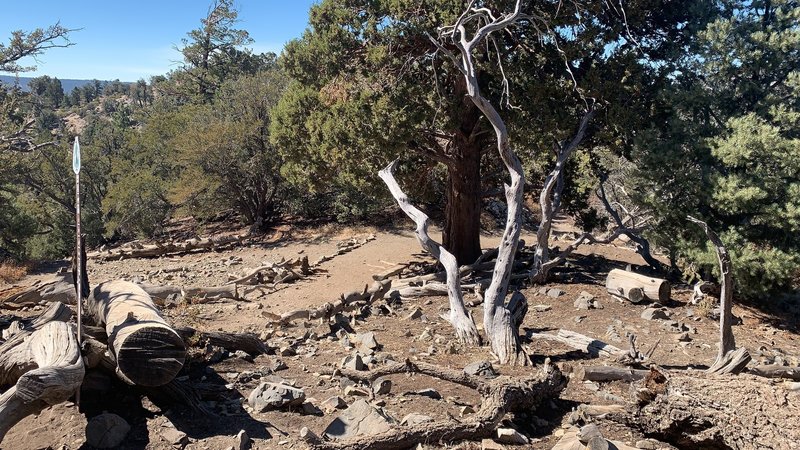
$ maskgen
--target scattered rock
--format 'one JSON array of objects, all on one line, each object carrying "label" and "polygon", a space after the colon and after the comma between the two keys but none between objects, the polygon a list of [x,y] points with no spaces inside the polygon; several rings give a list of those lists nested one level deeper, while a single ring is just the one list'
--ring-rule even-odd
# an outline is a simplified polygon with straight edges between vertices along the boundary
[{"label": "scattered rock", "polygon": [[551,305],[542,304],[538,304],[530,307],[533,311],[540,312],[544,312],[548,311],[552,309]]},{"label": "scattered rock", "polygon": [[464,372],[469,375],[482,376],[488,378],[493,378],[498,376],[492,365],[489,361],[480,361],[471,363],[464,367]]},{"label": "scattered rock", "polygon": [[675,337],[676,342],[690,342],[692,339],[687,332],[683,332]]},{"label": "scattered rock", "polygon": [[249,436],[245,430],[240,430],[235,438],[235,443],[233,448],[236,450],[249,450],[251,445],[251,440]]},{"label": "scattered rock", "polygon": [[323,412],[314,404],[313,399],[309,399],[301,405],[303,414],[309,415],[313,415],[318,416],[323,415]]},{"label": "scattered rock", "polygon": [[400,425],[411,426],[426,423],[433,422],[434,419],[431,417],[426,415],[415,413],[411,413],[402,418]]},{"label": "scattered rock", "polygon": [[344,395],[349,396],[356,396],[369,397],[369,392],[365,389],[361,388],[354,385],[350,385],[345,387],[344,391]]},{"label": "scattered rock", "polygon": [[181,431],[170,425],[171,426],[162,427],[159,433],[161,437],[171,445],[175,447],[182,448],[188,444],[189,440],[187,434]]},{"label": "scattered rock", "polygon": [[291,406],[299,406],[304,402],[306,397],[304,391],[301,389],[279,383],[263,382],[252,391],[248,397],[248,404],[257,412],[263,412]]},{"label": "scattered rock", "polygon": [[490,439],[483,439],[481,442],[481,450],[505,450],[504,446]]},{"label": "scattered rock", "polygon": [[641,313],[641,318],[647,320],[667,320],[670,318],[665,311],[659,308],[647,308]]},{"label": "scattered rock", "polygon": [[124,441],[131,427],[122,417],[112,413],[104,413],[94,417],[88,421],[85,432],[86,439],[86,443],[94,447],[103,449],[117,447]]},{"label": "scattered rock", "polygon": [[555,288],[551,288],[546,291],[546,295],[549,297],[553,298],[557,298],[565,294],[566,294],[566,292],[560,289]]},{"label": "scattered rock", "polygon": [[505,444],[520,445],[528,444],[529,440],[527,437],[520,433],[516,430],[512,428],[498,428],[496,431],[496,440],[501,443]]},{"label": "scattered rock", "polygon": [[658,450],[662,448],[667,447],[662,443],[654,439],[643,439],[635,442],[635,447],[639,449],[650,450]]},{"label": "scattered rock", "polygon": [[361,356],[357,354],[351,355],[344,358],[341,363],[341,368],[351,370],[362,371],[367,369],[365,365]]},{"label": "scattered rock", "polygon": [[326,413],[330,413],[338,409],[342,409],[347,408],[347,404],[345,400],[338,396],[332,396],[327,399],[321,403],[321,407]]},{"label": "scattered rock", "polygon": [[470,414],[474,414],[475,413],[475,409],[471,406],[470,405],[466,405],[461,407],[459,413],[460,417],[463,417]]},{"label": "scattered rock", "polygon": [[415,307],[405,318],[405,320],[414,320],[419,319],[424,315],[422,309],[418,307]]},{"label": "scattered rock", "polygon": [[363,334],[358,337],[361,343],[361,347],[364,349],[369,350],[373,352],[379,349],[381,346],[377,341],[373,332],[369,332]]},{"label": "scattered rock", "polygon": [[595,437],[601,437],[602,439],[602,434],[596,424],[589,424],[580,428],[580,430],[578,433],[578,438],[581,443],[588,444],[591,439]]},{"label": "scattered rock", "polygon": [[293,347],[289,346],[284,346],[279,349],[279,355],[285,357],[294,356],[296,355],[296,351]]},{"label": "scattered rock", "polygon": [[362,435],[371,435],[389,431],[395,420],[383,411],[370,405],[364,399],[359,399],[351,405],[329,424],[323,433],[330,438],[335,439],[344,439]]},{"label": "scattered rock", "polygon": [[427,388],[416,391],[412,391],[404,393],[403,395],[415,395],[427,397],[431,398],[435,400],[441,400],[442,398],[441,394],[433,388]]},{"label": "scattered rock", "polygon": [[383,379],[376,382],[373,386],[373,393],[376,395],[385,395],[390,393],[392,388],[392,381],[388,379]]}]

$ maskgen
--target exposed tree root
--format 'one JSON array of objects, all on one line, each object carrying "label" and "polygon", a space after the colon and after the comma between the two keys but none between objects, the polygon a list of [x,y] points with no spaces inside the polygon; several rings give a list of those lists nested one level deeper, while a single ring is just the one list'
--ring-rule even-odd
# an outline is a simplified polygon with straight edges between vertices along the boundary
[{"label": "exposed tree root", "polygon": [[800,442],[800,429],[796,426],[800,421],[800,393],[778,388],[770,380],[743,374],[735,377],[715,375],[667,375],[653,370],[645,379],[632,385],[641,404],[630,412],[610,415],[611,420],[638,428],[645,433],[683,448],[790,449],[789,443]]},{"label": "exposed tree root", "polygon": [[421,443],[445,443],[463,440],[473,440],[486,438],[491,436],[507,412],[531,411],[538,407],[542,402],[558,396],[566,385],[566,379],[554,365],[546,364],[538,375],[521,379],[502,377],[487,381],[453,370],[420,363],[405,362],[387,365],[369,373],[349,371],[339,371],[341,375],[360,381],[371,381],[386,375],[400,373],[413,373],[426,375],[474,388],[479,391],[482,397],[480,410],[469,420],[461,422],[441,421],[397,428],[379,434],[353,438],[346,440],[325,442],[308,430],[300,435],[313,450],[396,450],[409,448]]}]

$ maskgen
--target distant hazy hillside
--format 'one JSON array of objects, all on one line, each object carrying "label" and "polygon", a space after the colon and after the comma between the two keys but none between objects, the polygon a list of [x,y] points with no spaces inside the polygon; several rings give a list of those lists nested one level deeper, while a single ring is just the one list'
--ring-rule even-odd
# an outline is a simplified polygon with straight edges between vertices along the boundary
[{"label": "distant hazy hillside", "polygon": [[[92,80],[60,79],[64,93],[69,93],[76,87],[81,87],[94,81]],[[17,79],[16,77],[7,75],[0,75],[0,82],[7,84],[14,84]],[[28,81],[32,78],[28,77],[18,77],[19,83],[23,90],[27,91]],[[109,81],[101,81],[105,85]]]}]

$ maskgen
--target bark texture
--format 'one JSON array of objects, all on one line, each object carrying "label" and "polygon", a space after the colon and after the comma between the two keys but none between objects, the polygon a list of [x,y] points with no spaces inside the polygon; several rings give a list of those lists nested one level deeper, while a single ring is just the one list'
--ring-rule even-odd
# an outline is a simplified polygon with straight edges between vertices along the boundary
[{"label": "bark texture", "polygon": [[450,311],[441,317],[451,323],[455,330],[459,341],[469,345],[480,345],[481,339],[475,324],[464,305],[461,287],[459,266],[456,257],[446,249],[429,237],[428,230],[428,216],[410,203],[407,197],[393,176],[393,172],[397,164],[397,159],[378,173],[380,177],[388,187],[391,193],[404,213],[415,222],[416,228],[415,234],[421,246],[442,264],[447,275],[447,291]]},{"label": "bark texture", "polygon": [[159,386],[170,382],[183,366],[186,355],[186,349],[182,338],[163,318],[149,295],[136,284],[118,280],[103,283],[95,287],[87,303],[87,309],[99,325],[105,326],[110,350],[116,362],[118,376],[128,383],[141,386]]},{"label": "bark texture", "polygon": [[29,335],[18,345],[4,352],[5,357],[15,362],[16,366],[29,368],[16,380],[16,384],[4,392],[0,398],[0,442],[11,427],[27,416],[37,413],[48,407],[68,400],[79,389],[84,377],[84,366],[74,328],[65,322],[50,321]]},{"label": "bark texture", "polygon": [[[464,440],[476,440],[490,437],[508,412],[532,412],[543,402],[555,397],[566,387],[567,380],[556,367],[546,364],[538,375],[526,378],[499,377],[491,381],[486,382],[458,371],[407,361],[389,366],[377,373],[370,374],[366,377],[372,380],[394,373],[419,373],[453,382],[477,389],[482,395],[481,407],[473,417],[462,422],[448,421],[441,421],[391,429],[383,433],[340,441],[323,442],[314,434],[307,431],[304,435],[308,445],[314,450],[397,450],[411,448],[419,444],[434,443],[447,443]],[[363,374],[351,371],[341,371],[343,375],[357,380],[366,378]]]},{"label": "bark texture", "polygon": [[647,434],[682,448],[771,449],[791,449],[793,443],[800,442],[800,393],[776,387],[772,382],[763,378],[743,374],[735,377],[717,375],[697,376],[676,375],[656,381],[657,377],[646,376],[639,388],[639,399],[648,394],[651,399],[629,414],[612,415],[612,420],[635,426]]}]

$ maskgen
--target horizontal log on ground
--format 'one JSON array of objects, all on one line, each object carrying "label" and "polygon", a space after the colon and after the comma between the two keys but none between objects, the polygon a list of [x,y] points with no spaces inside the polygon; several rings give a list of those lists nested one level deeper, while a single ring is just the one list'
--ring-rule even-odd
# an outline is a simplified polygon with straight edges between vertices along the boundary
[{"label": "horizontal log on ground", "polygon": [[641,301],[640,294],[649,299],[661,303],[665,303],[670,299],[671,293],[671,286],[666,280],[613,268],[609,273],[606,280],[606,288],[609,293],[626,298],[634,302]]},{"label": "horizontal log on ground", "polygon": [[777,365],[758,365],[760,366],[748,367],[747,372],[758,376],[770,378],[778,378],[787,379],[795,381],[800,381],[800,367],[789,367]]},{"label": "horizontal log on ground", "polygon": [[84,367],[74,327],[64,322],[51,321],[27,336],[22,344],[15,347],[4,354],[7,358],[17,361],[18,365],[28,367],[27,371],[19,376],[15,384],[0,396],[0,443],[11,427],[27,416],[37,413],[48,407],[68,400],[79,389],[84,377]]},{"label": "horizontal log on ground", "polygon": [[525,336],[532,339],[544,339],[563,343],[568,346],[588,353],[592,356],[597,357],[601,356],[606,357],[621,357],[628,354],[627,352],[607,343],[569,330],[559,329],[556,335],[544,333],[529,333]]},{"label": "horizontal log on ground", "polygon": [[75,288],[70,274],[60,274],[52,279],[44,281],[39,280],[30,286],[12,286],[6,289],[0,290],[0,305],[7,309],[19,308],[24,306],[35,305],[44,302],[59,302],[67,304],[75,304]]},{"label": "horizontal log on ground", "polygon": [[398,275],[409,265],[407,264],[398,264],[379,273],[373,274],[372,278],[376,281],[382,281]]},{"label": "horizontal log on ground", "polygon": [[290,260],[284,260],[277,262],[269,262],[252,270],[248,273],[240,277],[231,280],[225,284],[261,284],[294,281],[312,273],[308,260],[308,256],[304,255]]},{"label": "horizontal log on ground", "polygon": [[87,311],[94,317],[98,324],[105,326],[109,339],[108,346],[116,362],[118,376],[131,384],[143,386],[159,386],[167,383],[174,378],[183,366],[186,354],[186,348],[182,338],[164,319],[147,293],[135,283],[118,280],[102,283],[95,287],[87,302]]},{"label": "horizontal log on ground", "polygon": [[201,250],[201,251],[220,250],[234,245],[238,245],[242,244],[247,235],[240,235],[236,236],[225,236],[209,238],[195,238],[180,242],[155,243],[143,245],[136,243],[132,243],[127,246],[113,249],[90,252],[86,255],[89,259],[110,260],[118,260],[132,258],[144,258],[178,254]]},{"label": "horizontal log on ground", "polygon": [[613,367],[607,366],[584,366],[578,369],[578,375],[585,381],[596,381],[603,382],[619,380],[629,382],[641,379],[649,373],[649,370],[628,368]]},{"label": "horizontal log on ground", "polygon": [[317,308],[309,309],[296,310],[281,314],[269,314],[269,318],[271,322],[285,324],[295,320],[315,320],[319,319],[326,320],[338,313],[342,312],[349,308],[361,303],[367,305],[383,297],[389,290],[392,284],[391,280],[386,280],[382,281],[376,281],[369,287],[366,286],[362,291],[355,291],[343,294],[336,300],[328,302]]},{"label": "horizontal log on ground", "polygon": [[226,299],[240,300],[242,292],[236,285],[229,285],[214,287],[186,286],[181,286],[165,285],[165,286],[146,284],[138,284],[158,305],[164,305],[165,301],[171,296],[176,295],[182,298],[193,299],[192,303],[200,303],[207,301]]},{"label": "horizontal log on ground", "polygon": [[611,420],[631,426],[680,448],[721,448],[740,449],[771,448],[776,449],[791,448],[787,443],[800,442],[800,393],[776,388],[773,381],[747,374],[732,375],[671,375],[667,378],[657,374],[634,384],[641,405],[630,412],[610,415]]},{"label": "horizontal log on ground", "polygon": [[191,327],[182,327],[175,330],[183,339],[187,346],[191,343],[197,343],[201,345],[210,344],[214,346],[221,347],[229,351],[233,352],[240,350],[254,356],[268,353],[269,349],[255,334],[249,333],[236,333],[214,332],[199,331]]},{"label": "horizontal log on ground", "polygon": [[20,359],[15,356],[19,354],[17,349],[25,344],[26,340],[30,335],[43,327],[48,323],[53,322],[65,322],[69,321],[72,315],[70,308],[61,303],[53,303],[46,310],[0,345],[0,386],[12,384],[24,373],[36,367],[32,360],[24,358]]}]

